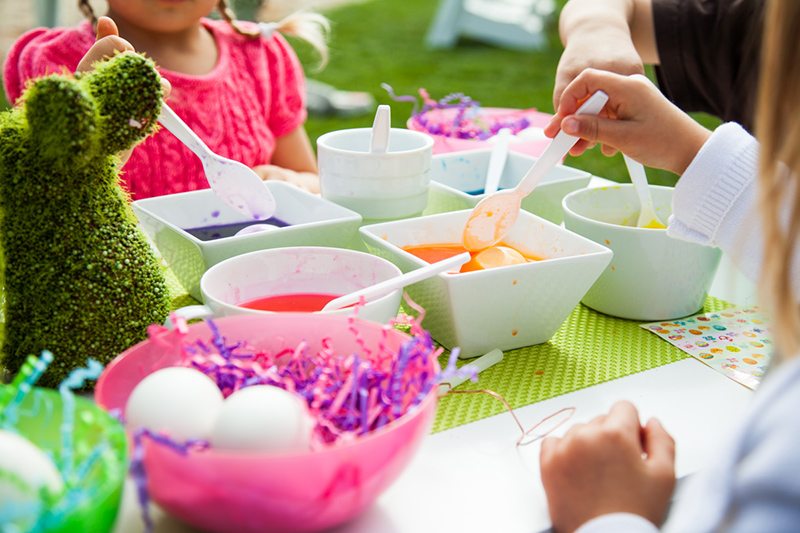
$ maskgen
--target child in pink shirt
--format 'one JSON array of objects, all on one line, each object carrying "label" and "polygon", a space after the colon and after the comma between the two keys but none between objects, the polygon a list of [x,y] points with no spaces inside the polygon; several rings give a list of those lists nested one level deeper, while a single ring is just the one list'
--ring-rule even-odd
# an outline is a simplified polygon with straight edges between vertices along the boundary
[{"label": "child in pink shirt", "polygon": [[[87,0],[80,0],[79,6],[91,19],[74,28],[34,29],[25,34],[13,45],[6,60],[3,77],[9,102],[17,101],[29,79],[54,72],[88,70],[94,62],[123,49],[136,49],[155,60],[161,74],[171,85],[168,102],[178,115],[217,153],[250,166],[264,179],[279,179],[291,182],[313,192],[318,192],[315,157],[303,125],[305,119],[303,70],[293,50],[277,31],[268,37],[261,37],[255,25],[234,21],[223,0],[108,0],[108,14],[117,24],[104,17],[97,22]],[[123,182],[134,199],[206,188],[208,184],[199,160],[170,133],[163,129],[135,148],[123,168]],[[324,41],[320,25],[313,25],[309,41],[318,43],[324,58]],[[214,21],[203,18],[216,6],[226,20]],[[301,24],[303,32],[308,32],[308,24]]]}]

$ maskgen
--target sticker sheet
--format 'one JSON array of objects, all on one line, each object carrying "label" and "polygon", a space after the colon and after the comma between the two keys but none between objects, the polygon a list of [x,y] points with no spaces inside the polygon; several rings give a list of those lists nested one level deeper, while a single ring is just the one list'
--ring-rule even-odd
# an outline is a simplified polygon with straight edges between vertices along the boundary
[{"label": "sticker sheet", "polygon": [[641,327],[661,337],[690,355],[732,379],[751,389],[756,389],[768,367],[772,352],[772,343],[767,326],[768,321],[757,307],[743,309],[735,308],[713,313],[707,313],[671,321],[655,322],[641,325]]}]

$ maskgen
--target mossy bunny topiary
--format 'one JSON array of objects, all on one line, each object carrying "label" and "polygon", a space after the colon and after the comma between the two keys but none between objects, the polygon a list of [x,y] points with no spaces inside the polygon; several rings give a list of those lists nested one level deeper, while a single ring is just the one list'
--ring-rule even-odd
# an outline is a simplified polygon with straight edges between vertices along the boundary
[{"label": "mossy bunny topiary", "polygon": [[154,131],[161,104],[161,80],[150,60],[128,51],[96,65],[94,71],[74,76],[51,75],[31,83],[18,106],[0,115],[0,241],[3,257],[5,331],[2,363],[13,375],[28,356],[49,348],[57,357],[46,374],[43,385],[59,384],[69,371],[93,356],[105,363],[126,348],[145,338],[148,324],[165,321],[171,303],[161,267],[137,225],[125,192],[118,185],[119,154]]}]

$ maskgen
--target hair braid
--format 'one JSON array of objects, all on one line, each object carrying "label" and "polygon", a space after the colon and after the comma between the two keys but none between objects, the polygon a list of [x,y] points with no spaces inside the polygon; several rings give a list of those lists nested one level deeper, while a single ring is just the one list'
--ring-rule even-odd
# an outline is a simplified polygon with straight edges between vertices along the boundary
[{"label": "hair braid", "polygon": [[78,7],[85,17],[90,20],[93,26],[95,26],[97,22],[97,18],[91,5],[89,0],[78,0]]},{"label": "hair braid", "polygon": [[247,31],[240,28],[238,24],[235,23],[236,16],[232,9],[228,5],[227,0],[218,0],[217,9],[221,17],[239,34],[248,37],[254,38],[260,36],[260,32],[258,30],[252,31]]}]

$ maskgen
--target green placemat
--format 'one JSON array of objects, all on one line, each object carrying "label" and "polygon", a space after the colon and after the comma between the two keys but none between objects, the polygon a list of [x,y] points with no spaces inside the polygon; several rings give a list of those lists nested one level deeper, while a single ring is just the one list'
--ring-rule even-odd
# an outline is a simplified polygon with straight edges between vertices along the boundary
[{"label": "green placemat", "polygon": [[[477,383],[467,382],[456,390],[489,389],[502,395],[514,409],[584,388],[684,359],[691,356],[638,326],[641,322],[614,318],[594,311],[579,304],[549,342],[506,352],[501,363],[481,373]],[[498,400],[484,394],[446,396],[440,399],[432,432],[438,432],[504,412],[505,408]],[[702,312],[713,312],[732,307],[729,303],[709,297]],[[446,353],[440,361],[443,366],[447,361]]]}]

